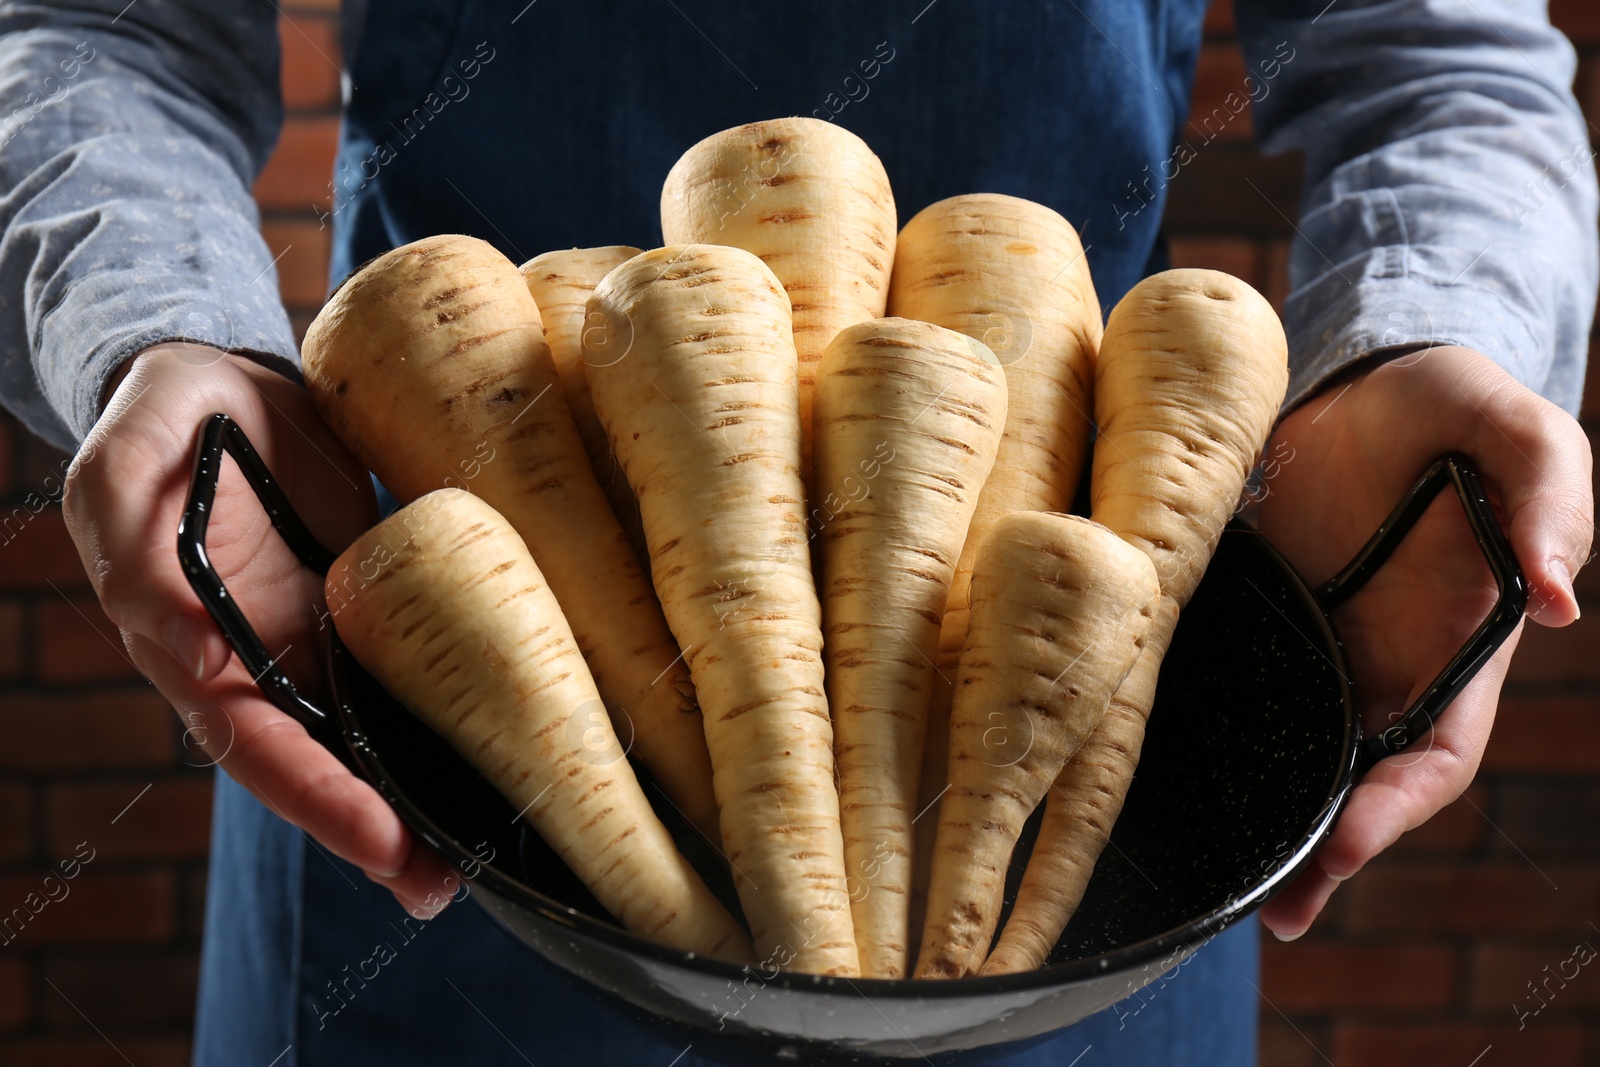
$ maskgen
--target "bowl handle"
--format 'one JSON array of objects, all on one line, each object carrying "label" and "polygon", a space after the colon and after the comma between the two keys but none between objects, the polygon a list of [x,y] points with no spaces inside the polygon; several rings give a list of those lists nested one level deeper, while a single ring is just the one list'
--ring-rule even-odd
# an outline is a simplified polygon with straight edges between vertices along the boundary
[{"label": "bowl handle", "polygon": [[306,527],[240,426],[225,413],[212,414],[201,427],[193,477],[185,508],[178,527],[177,552],[188,583],[264,694],[278,708],[296,720],[315,738],[349,766],[354,766],[342,729],[332,715],[301,695],[261,641],[211,563],[206,548],[206,535],[225,450],[233,457],[282,539],[306,567],[324,576],[336,558]]},{"label": "bowl handle", "polygon": [[1348,565],[1314,592],[1317,599],[1327,613],[1357,593],[1390,556],[1447,483],[1453,483],[1473,533],[1497,583],[1499,597],[1489,614],[1428,687],[1393,725],[1363,740],[1357,773],[1364,773],[1381,758],[1403,751],[1427,734],[1437,718],[1514,631],[1525,611],[1528,598],[1527,583],[1509,543],[1494,514],[1473,464],[1462,454],[1448,454],[1432,463]]}]

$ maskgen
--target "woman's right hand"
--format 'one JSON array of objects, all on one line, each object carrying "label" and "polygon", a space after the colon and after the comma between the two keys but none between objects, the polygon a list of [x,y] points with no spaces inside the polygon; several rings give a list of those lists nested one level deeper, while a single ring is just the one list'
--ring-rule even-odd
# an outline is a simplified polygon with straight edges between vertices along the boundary
[{"label": "woman's right hand", "polygon": [[[187,727],[185,739],[279,815],[392,891],[409,913],[425,918],[437,913],[459,888],[459,878],[441,858],[415,840],[380,795],[264,697],[199,602],[183,575],[175,550],[176,534],[191,480],[199,427],[212,412],[227,412],[241,425],[314,535],[331,550],[340,551],[376,521],[374,494],[366,471],[323,424],[302,387],[251,359],[196,345],[173,343],[153,347],[135,357],[69,469],[63,505],[68,528],[105,613],[119,627],[132,662],[170,700]],[[207,536],[208,555],[267,647],[304,691],[319,694],[324,683],[316,655],[319,627],[333,624],[323,606],[322,578],[306,570],[282,542],[236,465],[225,461]]]}]

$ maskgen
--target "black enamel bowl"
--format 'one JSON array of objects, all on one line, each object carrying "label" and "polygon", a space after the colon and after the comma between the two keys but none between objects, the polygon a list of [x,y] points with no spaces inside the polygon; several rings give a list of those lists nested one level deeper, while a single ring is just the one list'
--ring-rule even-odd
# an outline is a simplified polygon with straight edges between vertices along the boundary
[{"label": "black enamel bowl", "polygon": [[[919,1061],[965,1063],[1041,1039],[1140,990],[1287,885],[1331,829],[1357,779],[1373,762],[1418,743],[1438,715],[1514,628],[1527,603],[1523,579],[1473,470],[1462,456],[1433,463],[1348,568],[1313,592],[1257,532],[1240,522],[1230,526],[1176,633],[1164,665],[1136,780],[1081,906],[1044,967],[1025,974],[940,982],[834,979],[742,968],[664,948],[623,932],[490,785],[362,671],[333,635],[326,654],[335,707],[327,712],[302,697],[268,655],[206,558],[205,533],[223,450],[235,457],[278,529],[306,565],[324,574],[334,558],[307,532],[236,423],[217,414],[202,428],[194,485],[179,535],[179,554],[193,587],[269,697],[382,792],[410,827],[464,873],[476,898],[510,935],[588,984],[611,1006],[675,1033],[705,1055],[803,1063]],[[1328,612],[1362,586],[1446,484],[1454,485],[1500,590],[1499,603],[1422,698],[1387,730],[1363,739],[1344,658]],[[1012,863],[1012,889],[1026,861],[1032,826]]]}]

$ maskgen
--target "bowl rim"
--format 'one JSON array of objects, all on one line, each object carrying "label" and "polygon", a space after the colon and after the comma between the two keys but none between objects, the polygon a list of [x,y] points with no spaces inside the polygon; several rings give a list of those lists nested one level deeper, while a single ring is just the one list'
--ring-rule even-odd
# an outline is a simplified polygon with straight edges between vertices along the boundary
[{"label": "bowl rim", "polygon": [[[1100,955],[1064,961],[1010,974],[942,979],[840,977],[781,970],[753,970],[762,964],[739,964],[676,949],[645,939],[555,900],[474,853],[440,827],[390,776],[380,755],[367,743],[358,711],[349,705],[339,662],[355,663],[331,629],[328,666],[335,709],[347,743],[367,778],[410,826],[459,870],[479,869],[464,881],[481,885],[495,896],[606,947],[717,980],[740,980],[755,974],[765,987],[802,991],[828,991],[842,987],[869,997],[929,999],[984,996],[1062,987],[1125,972],[1166,955],[1176,967],[1196,948],[1260,907],[1299,874],[1333,826],[1353,789],[1360,750],[1359,722],[1339,638],[1328,613],[1283,556],[1254,527],[1236,518],[1225,527],[1224,536],[1248,535],[1285,580],[1288,591],[1310,609],[1322,650],[1335,668],[1345,720],[1338,765],[1324,805],[1284,861],[1225,904],[1169,930]],[[508,936],[536,951],[525,939],[508,930]]]}]

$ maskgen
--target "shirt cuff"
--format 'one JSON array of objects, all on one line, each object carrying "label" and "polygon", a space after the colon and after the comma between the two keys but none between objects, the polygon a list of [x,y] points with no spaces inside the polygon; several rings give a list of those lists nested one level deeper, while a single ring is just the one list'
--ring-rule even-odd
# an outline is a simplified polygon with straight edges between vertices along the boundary
[{"label": "shirt cuff", "polygon": [[1326,380],[1367,356],[1387,350],[1426,344],[1462,346],[1481,352],[1530,388],[1539,389],[1543,382],[1527,380],[1547,363],[1540,356],[1543,347],[1519,308],[1497,292],[1464,281],[1436,282],[1419,276],[1343,278],[1331,272],[1290,297],[1290,302],[1320,309],[1314,315],[1284,315],[1301,324],[1288,335],[1289,351],[1294,354],[1289,390],[1282,409],[1285,414],[1312,396]]},{"label": "shirt cuff", "polygon": [[261,282],[239,286],[214,277],[206,279],[203,289],[184,277],[144,279],[131,288],[125,277],[88,274],[74,281],[44,320],[39,344],[54,372],[43,379],[49,400],[65,422],[71,441],[59,443],[71,449],[83,440],[97,419],[104,384],[126,360],[157,344],[176,341],[191,342],[250,357],[294,379],[298,379],[298,354],[288,320],[278,298],[274,276],[269,272]]}]

